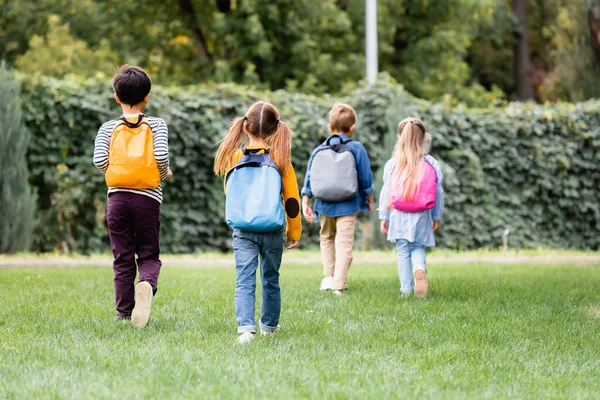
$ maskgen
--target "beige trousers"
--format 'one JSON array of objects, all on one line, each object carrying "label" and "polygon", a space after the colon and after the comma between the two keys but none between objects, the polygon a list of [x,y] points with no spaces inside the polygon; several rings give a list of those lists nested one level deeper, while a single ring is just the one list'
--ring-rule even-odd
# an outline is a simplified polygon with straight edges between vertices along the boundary
[{"label": "beige trousers", "polygon": [[348,273],[352,260],[352,253],[356,221],[356,214],[338,217],[319,216],[321,229],[320,230],[320,247],[325,276],[333,276],[334,279],[333,290],[345,290]]}]

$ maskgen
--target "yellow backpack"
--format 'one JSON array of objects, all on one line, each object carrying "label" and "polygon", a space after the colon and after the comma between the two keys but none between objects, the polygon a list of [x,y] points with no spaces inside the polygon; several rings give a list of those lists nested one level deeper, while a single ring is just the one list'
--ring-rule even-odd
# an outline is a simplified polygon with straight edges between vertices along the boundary
[{"label": "yellow backpack", "polygon": [[154,154],[154,139],[152,130],[145,116],[139,115],[137,122],[131,122],[122,116],[113,131],[109,151],[109,164],[105,176],[107,187],[138,189],[156,189],[160,183],[160,174]]}]

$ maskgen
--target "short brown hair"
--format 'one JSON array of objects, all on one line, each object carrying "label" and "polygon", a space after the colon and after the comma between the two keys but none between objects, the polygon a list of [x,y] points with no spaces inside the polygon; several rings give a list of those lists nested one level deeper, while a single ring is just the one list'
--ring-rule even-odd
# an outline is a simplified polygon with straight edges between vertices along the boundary
[{"label": "short brown hair", "polygon": [[329,122],[330,128],[332,132],[338,132],[349,133],[352,126],[356,124],[357,118],[356,114],[353,108],[347,104],[341,103],[336,103],[330,111],[329,114]]},{"label": "short brown hair", "polygon": [[151,90],[151,80],[149,76],[141,67],[137,66],[123,65],[117,71],[113,78],[113,88],[122,103],[128,105],[134,105],[142,102]]}]

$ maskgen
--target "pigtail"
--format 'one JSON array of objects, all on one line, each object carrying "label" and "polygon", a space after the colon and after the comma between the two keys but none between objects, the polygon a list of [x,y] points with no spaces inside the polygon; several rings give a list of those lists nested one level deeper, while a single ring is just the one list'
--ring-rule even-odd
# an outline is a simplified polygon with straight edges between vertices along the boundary
[{"label": "pigtail", "polygon": [[282,175],[285,175],[291,163],[291,130],[285,122],[279,120],[277,123],[277,130],[268,140],[272,153],[274,159]]},{"label": "pigtail", "polygon": [[244,122],[246,121],[246,117],[239,117],[232,122],[227,135],[219,146],[214,164],[214,171],[216,175],[225,176],[231,167],[232,165],[232,156],[242,140],[244,133]]}]

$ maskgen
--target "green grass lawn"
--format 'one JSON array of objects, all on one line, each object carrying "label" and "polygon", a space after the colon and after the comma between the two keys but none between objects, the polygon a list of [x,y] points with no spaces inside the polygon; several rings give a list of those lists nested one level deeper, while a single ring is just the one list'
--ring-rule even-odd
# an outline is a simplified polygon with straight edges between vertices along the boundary
[{"label": "green grass lawn", "polygon": [[17,399],[42,398],[285,398],[394,398],[418,396],[428,398],[598,398],[600,394],[600,265],[565,266],[471,265],[430,265],[430,294],[426,300],[400,298],[395,267],[362,265],[351,268],[349,293],[341,297],[319,292],[320,266],[282,266],[282,330],[275,336],[261,337],[245,347],[235,343],[236,329],[233,306],[235,275],[234,268],[164,267],[149,326],[140,331],[114,318],[111,267],[0,269],[0,398]]}]

